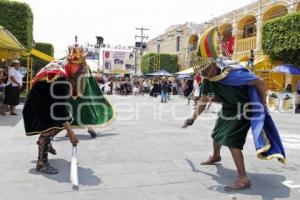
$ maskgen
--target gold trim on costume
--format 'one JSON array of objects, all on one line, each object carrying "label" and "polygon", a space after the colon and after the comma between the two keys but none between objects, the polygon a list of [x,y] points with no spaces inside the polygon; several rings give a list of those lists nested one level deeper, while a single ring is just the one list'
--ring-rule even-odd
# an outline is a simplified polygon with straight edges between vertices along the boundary
[{"label": "gold trim on costume", "polygon": [[[61,130],[65,129],[63,126],[61,127],[51,127],[47,129],[42,131],[38,131],[26,133],[26,136],[31,136],[39,134],[42,134],[56,129],[57,130],[63,131]],[[73,121],[73,120],[72,118],[71,121],[67,121],[71,124]]]},{"label": "gold trim on costume", "polygon": [[43,134],[50,131],[55,130],[60,130],[61,131],[65,128],[63,127],[51,127],[43,131],[38,131],[26,133],[26,136],[31,136],[39,134]]},{"label": "gold trim on costume", "polygon": [[270,142],[266,135],[264,129],[263,131],[263,136],[265,140],[266,144],[265,146],[261,148],[256,151],[256,155],[259,159],[266,160],[270,160],[274,158],[277,158],[279,162],[284,163],[282,164],[287,164],[287,162],[286,158],[282,157],[284,156],[280,154],[273,154],[266,157],[265,157],[261,154],[264,153],[268,151],[271,147]]},{"label": "gold trim on costume", "polygon": [[48,83],[52,83],[59,78],[63,77],[65,75],[59,74],[55,75],[53,78],[49,79],[48,76],[41,78],[34,83],[35,84],[40,81],[46,81]]},{"label": "gold trim on costume", "polygon": [[214,82],[219,81],[223,79],[228,76],[229,72],[233,69],[229,67],[225,68],[221,73],[221,74],[218,75],[211,78],[207,78],[208,80]]}]

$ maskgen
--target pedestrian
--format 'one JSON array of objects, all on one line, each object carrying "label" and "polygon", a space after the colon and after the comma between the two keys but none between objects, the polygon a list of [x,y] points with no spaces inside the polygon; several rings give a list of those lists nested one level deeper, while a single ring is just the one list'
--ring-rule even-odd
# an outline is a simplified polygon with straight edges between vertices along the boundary
[{"label": "pedestrian", "polygon": [[2,108],[2,104],[4,99],[4,93],[6,85],[5,81],[4,83],[5,77],[4,69],[1,66],[0,68],[0,113],[1,115],[5,115],[4,108],[3,106]]},{"label": "pedestrian", "polygon": [[25,130],[27,136],[39,135],[39,138],[37,142],[38,148],[38,158],[36,166],[36,170],[39,172],[52,175],[53,174],[57,174],[59,171],[48,162],[48,153],[57,154],[51,143],[52,138],[65,128],[72,144],[75,145],[79,142],[74,132],[71,127],[70,123],[72,120],[71,114],[68,108],[66,98],[60,98],[70,95],[69,85],[66,82],[76,81],[80,71],[80,68],[69,70],[64,70],[64,61],[53,61],[42,69],[33,80],[32,88],[27,96],[23,111],[23,115]]},{"label": "pedestrian", "polygon": [[287,93],[292,93],[292,85],[290,84],[288,84],[284,92]]},{"label": "pedestrian", "polygon": [[161,103],[167,103],[168,86],[168,84],[166,80],[163,80],[161,84]]},{"label": "pedestrian", "polygon": [[[201,77],[199,73],[198,72],[194,78],[193,85],[193,90],[190,94],[188,98],[188,105],[191,98],[192,99],[194,100],[194,106],[196,106],[197,102],[199,99],[201,95],[200,90],[200,86],[202,78]],[[192,96],[194,97],[191,97]]]},{"label": "pedestrian", "polygon": [[248,60],[248,64],[249,68],[253,71],[254,67],[254,57],[255,59],[254,55],[254,51],[252,50],[250,50],[250,55]]},{"label": "pedestrian", "polygon": [[[242,150],[246,140],[248,130],[252,124],[254,142],[256,145],[257,155],[259,158],[266,159],[276,158],[283,163],[286,162],[285,158],[285,154],[278,132],[271,117],[267,112],[266,105],[266,88],[263,79],[257,77],[254,73],[250,72],[246,69],[234,66],[227,65],[225,61],[216,55],[216,48],[212,42],[208,44],[202,44],[200,51],[200,55],[212,55],[212,57],[199,57],[196,70],[200,72],[205,79],[202,84],[202,94],[192,117],[186,120],[183,128],[193,124],[197,117],[204,111],[209,99],[208,97],[209,93],[213,93],[216,99],[222,103],[222,109],[216,123],[212,134],[213,144],[213,154],[205,161],[200,164],[205,165],[211,165],[221,161],[220,149],[223,145],[229,147],[232,156],[238,172],[238,179],[223,189],[228,190],[242,190],[250,187],[251,183],[246,172]],[[217,29],[212,29],[205,35],[210,35]],[[251,106],[254,110],[250,110],[249,106]]]},{"label": "pedestrian", "polygon": [[178,93],[178,85],[176,80],[174,80],[172,84],[172,89],[173,95],[177,95]]},{"label": "pedestrian", "polygon": [[143,81],[143,86],[144,94],[147,94],[148,92],[148,84],[146,80]]},{"label": "pedestrian", "polygon": [[168,88],[167,99],[170,100],[171,100],[172,87],[172,83],[170,80],[168,83]]},{"label": "pedestrian", "polygon": [[8,72],[8,79],[5,90],[5,94],[4,105],[8,105],[9,106],[9,110],[11,115],[17,115],[16,111],[15,110],[16,106],[19,104],[20,98],[20,92],[22,88],[22,80],[23,78],[19,70],[20,66],[20,61],[18,60],[13,60],[10,68]]}]

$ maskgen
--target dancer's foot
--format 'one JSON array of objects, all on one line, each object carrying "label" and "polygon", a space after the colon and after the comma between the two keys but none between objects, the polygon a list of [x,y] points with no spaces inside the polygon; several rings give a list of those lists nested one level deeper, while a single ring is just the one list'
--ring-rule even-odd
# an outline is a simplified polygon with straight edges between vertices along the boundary
[{"label": "dancer's foot", "polygon": [[239,190],[249,189],[251,187],[251,183],[250,180],[246,179],[238,179],[234,181],[231,185],[227,186],[224,187],[225,192],[226,191]]},{"label": "dancer's foot", "polygon": [[95,138],[97,135],[97,133],[92,129],[88,129],[88,132],[92,138]]},{"label": "dancer's foot", "polygon": [[214,165],[216,163],[221,161],[221,156],[217,157],[210,156],[208,159],[208,160],[205,161],[200,163],[202,165]]},{"label": "dancer's foot", "polygon": [[45,164],[41,165],[37,165],[36,169],[37,171],[42,173],[51,175],[58,174],[59,172],[59,170],[50,165],[47,161]]}]

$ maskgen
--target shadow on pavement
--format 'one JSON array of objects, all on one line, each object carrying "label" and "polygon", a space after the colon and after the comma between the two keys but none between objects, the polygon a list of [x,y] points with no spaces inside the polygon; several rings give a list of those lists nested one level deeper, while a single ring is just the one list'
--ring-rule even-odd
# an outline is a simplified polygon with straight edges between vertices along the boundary
[{"label": "shadow on pavement", "polygon": [[[248,173],[249,178],[252,182],[252,187],[249,189],[237,191],[233,191],[229,192],[224,190],[224,186],[232,183],[228,182],[228,178],[235,177],[237,176],[237,172],[234,170],[228,169],[224,167],[220,164],[211,165],[211,167],[215,167],[217,170],[216,174],[209,173],[198,169],[196,167],[192,161],[188,159],[186,159],[193,172],[197,173],[201,173],[209,176],[223,186],[211,186],[207,189],[212,190],[227,194],[239,194],[254,195],[261,195],[262,199],[268,200],[273,199],[282,198],[286,198],[290,197],[290,189],[282,183],[287,179],[283,175],[275,174],[252,173]],[[269,187],[277,188],[278,192],[268,192]],[[267,186],[264,191],[263,186]],[[255,185],[258,183],[260,185]]]},{"label": "shadow on pavement", "polygon": [[[79,134],[77,136],[80,142],[81,139],[82,141],[87,140],[94,140],[98,138],[105,137],[107,137],[119,135],[119,133],[112,133],[98,134],[97,132],[97,136],[94,138],[92,138],[87,132],[85,135]],[[57,137],[57,135],[54,139],[55,142],[68,141],[69,141],[69,138],[65,136],[61,137]]]},{"label": "shadow on pavement", "polygon": [[[49,175],[37,172],[34,168],[30,169],[29,172],[30,174],[43,176],[44,177],[48,179],[56,181],[60,183],[70,183],[70,162],[67,161],[62,159],[53,159],[49,161],[51,165],[59,170],[59,173],[55,175]],[[79,184],[81,186],[95,186],[100,185],[101,181],[102,180],[95,175],[94,176],[94,171],[88,168],[85,168],[78,166],[78,170]],[[33,163],[37,161],[32,161]]]},{"label": "shadow on pavement", "polygon": [[18,115],[10,115],[9,111],[5,116],[1,115],[0,116],[0,126],[11,126],[11,127],[15,126],[18,122],[22,120],[23,116],[22,115],[22,110],[18,109],[16,109],[16,111]]}]

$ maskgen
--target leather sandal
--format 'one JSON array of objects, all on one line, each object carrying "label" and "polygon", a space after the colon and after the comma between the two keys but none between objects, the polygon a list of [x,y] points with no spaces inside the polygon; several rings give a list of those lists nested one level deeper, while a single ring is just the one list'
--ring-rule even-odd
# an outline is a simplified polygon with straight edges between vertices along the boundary
[{"label": "leather sandal", "polygon": [[207,161],[202,162],[199,164],[204,165],[214,165],[216,163],[221,161],[221,157],[215,158],[212,156],[210,156]]},{"label": "leather sandal", "polygon": [[251,186],[251,184],[250,180],[244,181],[243,181],[239,179],[237,180],[235,180],[231,185],[227,186],[224,187],[224,190],[227,191],[238,190],[242,190],[249,189]]}]

